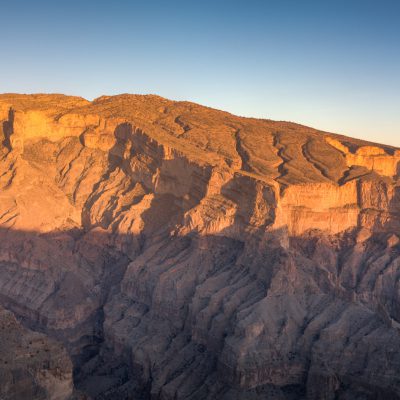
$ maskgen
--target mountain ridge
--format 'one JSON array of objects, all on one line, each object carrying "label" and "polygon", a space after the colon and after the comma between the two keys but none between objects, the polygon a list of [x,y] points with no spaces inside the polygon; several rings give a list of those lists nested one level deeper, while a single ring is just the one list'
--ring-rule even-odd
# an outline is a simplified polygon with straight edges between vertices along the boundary
[{"label": "mountain ridge", "polygon": [[175,104],[192,105],[203,108],[206,110],[211,110],[230,115],[230,116],[246,120],[263,121],[267,121],[279,123],[292,124],[298,127],[311,129],[322,133],[353,140],[362,143],[379,146],[387,148],[399,149],[400,147],[353,137],[345,134],[331,132],[308,126],[308,125],[288,120],[276,120],[272,118],[261,118],[249,116],[243,116],[224,110],[197,103],[195,101],[185,100],[173,100],[157,94],[139,94],[125,93],[109,95],[102,95],[90,100],[80,96],[74,95],[68,95],[60,93],[16,93],[10,92],[8,93],[0,93],[0,98],[7,99],[5,98],[14,99],[19,97],[30,98],[43,98],[60,97],[74,99],[86,102],[88,104],[102,102],[105,100],[115,100],[119,98],[152,98],[173,103]]}]

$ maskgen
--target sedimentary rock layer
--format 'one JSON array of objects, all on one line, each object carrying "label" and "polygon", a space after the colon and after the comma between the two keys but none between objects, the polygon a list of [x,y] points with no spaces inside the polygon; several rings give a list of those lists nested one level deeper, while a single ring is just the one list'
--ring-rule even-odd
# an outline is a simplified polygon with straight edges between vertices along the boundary
[{"label": "sedimentary rock layer", "polygon": [[400,246],[400,149],[319,131],[293,123],[248,119],[186,102],[174,102],[155,96],[124,95],[99,98],[93,101],[59,95],[1,95],[0,100],[1,141],[0,180],[0,300],[29,326],[63,342],[74,363],[74,386],[93,398],[104,399],[361,399],[400,398],[400,299],[399,282]]}]

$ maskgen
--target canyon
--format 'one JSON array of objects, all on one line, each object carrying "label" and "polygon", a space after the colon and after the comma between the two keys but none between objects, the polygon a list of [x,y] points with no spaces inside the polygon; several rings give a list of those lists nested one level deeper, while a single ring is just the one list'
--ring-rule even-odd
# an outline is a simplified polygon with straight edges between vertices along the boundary
[{"label": "canyon", "polygon": [[103,96],[92,101],[73,96],[4,94],[0,96],[0,332],[0,399],[53,399],[252,400],[347,400],[400,399],[400,149],[286,122],[245,118],[188,102],[171,101],[155,95],[131,95]]}]

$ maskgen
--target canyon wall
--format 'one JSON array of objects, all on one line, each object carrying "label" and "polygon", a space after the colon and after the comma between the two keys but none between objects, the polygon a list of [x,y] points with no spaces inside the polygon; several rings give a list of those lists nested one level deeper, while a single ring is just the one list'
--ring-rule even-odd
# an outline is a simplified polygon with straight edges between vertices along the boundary
[{"label": "canyon wall", "polygon": [[27,326],[63,343],[74,365],[74,388],[92,399],[366,399],[400,398],[400,289],[400,216],[400,149],[327,133],[291,123],[242,118],[191,103],[170,101],[157,96],[104,96],[91,102],[80,98],[57,95],[1,95],[0,102],[1,169],[0,174],[0,302]]}]

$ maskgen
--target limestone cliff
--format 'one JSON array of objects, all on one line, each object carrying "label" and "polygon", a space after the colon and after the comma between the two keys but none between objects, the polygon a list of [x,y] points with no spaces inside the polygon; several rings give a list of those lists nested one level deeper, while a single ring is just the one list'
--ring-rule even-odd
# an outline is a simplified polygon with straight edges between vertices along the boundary
[{"label": "limestone cliff", "polygon": [[367,399],[400,398],[400,243],[400,149],[319,131],[292,123],[242,118],[187,102],[173,102],[157,96],[124,95],[99,98],[93,101],[59,95],[8,95],[0,95],[0,303],[21,317],[25,324],[63,342],[73,360],[75,387],[95,399]]}]

